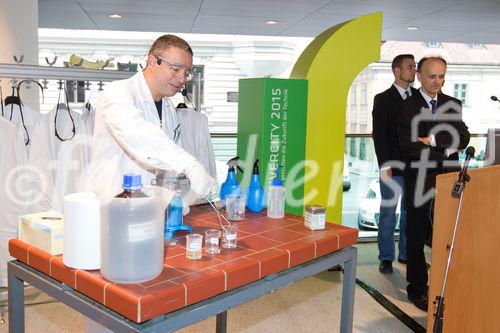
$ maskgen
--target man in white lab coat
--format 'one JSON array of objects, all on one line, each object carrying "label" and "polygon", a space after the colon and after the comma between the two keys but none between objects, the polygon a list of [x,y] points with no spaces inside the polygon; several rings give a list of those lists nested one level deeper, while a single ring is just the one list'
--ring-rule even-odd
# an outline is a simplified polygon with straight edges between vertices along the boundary
[{"label": "man in white lab coat", "polygon": [[146,69],[129,79],[112,82],[105,90],[96,107],[96,118],[92,149],[92,158],[88,182],[89,188],[100,195],[116,194],[120,192],[123,175],[131,172],[141,174],[143,184],[149,185],[155,176],[155,169],[172,170],[178,173],[185,173],[191,183],[191,189],[202,199],[210,193],[215,184],[214,180],[196,159],[176,144],[179,139],[179,127],[175,109],[168,97],[173,96],[182,89],[186,81],[191,77],[192,59],[193,53],[188,43],[179,37],[172,35],[165,35],[158,38],[153,44],[148,54]]}]

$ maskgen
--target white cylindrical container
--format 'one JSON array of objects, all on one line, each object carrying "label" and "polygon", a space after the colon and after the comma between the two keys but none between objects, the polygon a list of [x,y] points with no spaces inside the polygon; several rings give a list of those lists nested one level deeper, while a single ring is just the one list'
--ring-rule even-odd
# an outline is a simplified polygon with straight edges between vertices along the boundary
[{"label": "white cylindrical container", "polygon": [[66,266],[79,269],[92,270],[100,268],[101,255],[100,236],[100,205],[95,193],[91,192],[83,192],[66,195],[64,198],[64,227],[63,250],[63,262]]},{"label": "white cylindrical container", "polygon": [[118,196],[113,198],[103,206],[101,229],[101,245],[102,249],[101,274],[110,281],[118,283],[138,283],[150,280],[158,276],[163,271],[164,240],[163,242],[163,211],[160,198],[156,196],[150,197],[138,190],[143,186],[135,189],[132,184],[131,190],[124,187],[125,191]]},{"label": "white cylindrical container", "polygon": [[285,186],[279,186],[271,185],[268,189],[268,199],[267,216],[271,218],[284,218],[285,194]]}]

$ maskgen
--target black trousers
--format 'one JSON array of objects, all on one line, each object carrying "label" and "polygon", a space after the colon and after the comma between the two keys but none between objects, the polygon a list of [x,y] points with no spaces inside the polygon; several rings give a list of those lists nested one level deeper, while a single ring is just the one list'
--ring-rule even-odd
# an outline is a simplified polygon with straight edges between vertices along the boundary
[{"label": "black trousers", "polygon": [[414,198],[415,196],[415,175],[411,174],[405,174],[405,185],[407,190],[406,203],[407,207],[406,226],[407,265],[406,263],[407,272],[406,277],[408,283],[407,290],[408,294],[418,295],[427,292],[428,274],[424,251],[425,243],[431,231],[431,222],[429,216],[430,212],[431,200],[427,200],[423,205],[416,207]]}]

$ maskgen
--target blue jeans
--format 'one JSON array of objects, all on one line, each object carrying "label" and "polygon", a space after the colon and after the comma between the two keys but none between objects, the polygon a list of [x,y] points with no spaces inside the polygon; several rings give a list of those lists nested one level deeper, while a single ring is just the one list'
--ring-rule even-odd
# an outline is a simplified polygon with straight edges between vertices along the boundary
[{"label": "blue jeans", "polygon": [[399,258],[403,260],[407,260],[406,251],[406,208],[402,197],[404,194],[404,180],[403,176],[394,176],[391,178],[396,184],[392,184],[392,188],[397,184],[398,188],[395,192],[387,183],[380,179],[380,190],[382,199],[381,201],[378,231],[378,237],[379,261],[386,260],[394,261],[395,257],[394,234],[396,223],[396,211],[399,197],[401,197],[401,203],[399,227],[399,235],[400,235],[398,248],[399,252]]}]

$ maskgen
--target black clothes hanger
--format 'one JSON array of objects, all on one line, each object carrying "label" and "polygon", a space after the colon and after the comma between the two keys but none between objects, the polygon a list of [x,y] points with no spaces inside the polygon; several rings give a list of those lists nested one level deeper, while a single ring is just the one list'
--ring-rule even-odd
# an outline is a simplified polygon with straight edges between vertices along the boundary
[{"label": "black clothes hanger", "polygon": [[[60,103],[61,92],[63,88],[61,87],[63,86],[61,81],[59,81],[59,91],[58,100],[56,108],[54,120],[54,124],[55,136],[61,141],[65,141],[70,140],[74,138],[76,132],[75,123],[70,110],[68,98],[65,86],[64,88],[64,92],[66,101],[66,106],[64,103]],[[57,128],[57,119],[58,113],[60,108],[65,109],[66,109],[71,120],[72,124],[72,135],[68,138],[62,138],[59,134]]]},{"label": "black clothes hanger", "polygon": [[[5,104],[6,106],[10,104],[15,105],[21,106],[21,101],[19,96],[15,96],[14,94],[10,96],[7,96],[5,99]],[[14,93],[14,89],[13,87],[13,91]]]},{"label": "black clothes hanger", "polygon": [[[15,91],[16,86],[13,84],[12,88],[12,92],[11,96],[7,96],[5,99],[5,106],[11,104],[20,106],[21,104],[20,97],[17,95],[16,97],[16,89]],[[11,114],[11,119],[12,117],[12,112]]]},{"label": "black clothes hanger", "polygon": [[[10,104],[11,105],[10,110],[10,115],[9,120],[12,121],[12,118],[14,110],[14,105],[18,105],[21,118],[22,125],[24,129],[26,134],[26,138],[25,145],[29,145],[30,141],[29,133],[26,126],[22,109],[22,104],[19,95],[19,89],[17,89],[17,97],[16,95],[16,91],[15,87],[12,87],[12,95],[7,97],[6,96],[5,102],[6,106]],[[2,107],[2,116],[4,111]]]}]

